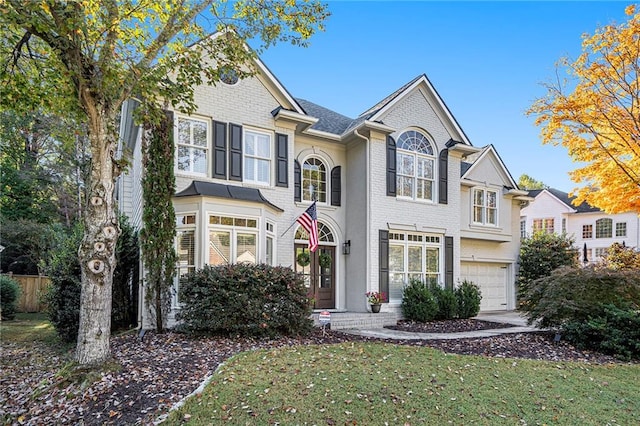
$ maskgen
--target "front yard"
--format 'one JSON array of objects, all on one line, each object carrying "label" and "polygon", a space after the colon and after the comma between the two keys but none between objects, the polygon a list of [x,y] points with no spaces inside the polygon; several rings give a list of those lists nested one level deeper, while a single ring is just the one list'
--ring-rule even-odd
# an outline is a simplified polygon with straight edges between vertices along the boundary
[{"label": "front yard", "polygon": [[0,418],[6,424],[150,424],[195,389],[211,374],[213,378],[202,395],[191,399],[168,419],[167,424],[179,424],[187,421],[192,424],[347,424],[427,424],[445,419],[455,424],[477,423],[484,424],[636,424],[640,423],[640,391],[635,382],[640,375],[640,365],[619,363],[609,357],[578,350],[564,343],[556,343],[546,334],[522,334],[480,339],[387,342],[328,331],[325,337],[318,329],[310,337],[270,340],[210,338],[192,339],[176,333],[158,334],[148,332],[142,342],[135,333],[112,337],[111,344],[114,360],[100,371],[76,371],[71,362],[73,348],[58,345],[53,329],[42,316],[19,315],[18,321],[0,323],[2,344]]}]

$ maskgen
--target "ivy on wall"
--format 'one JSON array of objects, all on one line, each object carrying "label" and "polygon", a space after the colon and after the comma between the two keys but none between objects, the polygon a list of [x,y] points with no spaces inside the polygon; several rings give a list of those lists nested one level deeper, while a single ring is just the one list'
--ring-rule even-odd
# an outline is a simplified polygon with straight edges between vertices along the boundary
[{"label": "ivy on wall", "polygon": [[160,332],[166,328],[167,316],[171,307],[171,294],[177,257],[174,247],[175,229],[175,213],[172,202],[172,197],[175,192],[173,124],[173,112],[147,109],[144,122],[143,143],[143,167],[144,171],[142,180],[143,196],[143,228],[140,232],[143,262],[146,270],[145,289],[145,303],[154,322],[156,330]]}]

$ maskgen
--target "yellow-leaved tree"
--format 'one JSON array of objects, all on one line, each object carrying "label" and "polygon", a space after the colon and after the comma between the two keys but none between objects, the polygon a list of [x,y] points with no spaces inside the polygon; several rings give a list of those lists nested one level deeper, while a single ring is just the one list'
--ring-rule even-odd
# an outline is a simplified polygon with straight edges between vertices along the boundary
[{"label": "yellow-leaved tree", "polygon": [[640,212],[640,14],[632,4],[624,10],[629,17],[626,23],[608,25],[597,29],[594,34],[583,36],[582,53],[576,60],[562,59],[559,65],[559,70],[566,70],[568,76],[564,78],[559,77],[555,83],[545,85],[548,91],[546,96],[536,100],[527,113],[536,116],[536,125],[541,126],[542,142],[565,146],[572,160],[581,164],[570,173],[570,178],[581,186],[573,190],[577,198],[573,201],[578,205],[584,201],[609,213],[616,213],[630,211]]}]

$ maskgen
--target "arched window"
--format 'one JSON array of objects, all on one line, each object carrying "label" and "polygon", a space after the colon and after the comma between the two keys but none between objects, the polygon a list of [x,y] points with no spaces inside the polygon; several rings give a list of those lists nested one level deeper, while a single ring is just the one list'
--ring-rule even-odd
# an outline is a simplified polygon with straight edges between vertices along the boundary
[{"label": "arched window", "polygon": [[426,200],[433,201],[435,194],[435,158],[433,146],[426,136],[415,130],[410,130],[401,134],[398,139],[396,147],[397,163],[397,170],[396,174],[397,184],[397,196],[410,198],[418,200]]},{"label": "arched window", "polygon": [[302,172],[302,197],[304,201],[316,201],[322,203],[327,203],[327,170],[325,164],[318,158],[312,157],[304,161]]},{"label": "arched window", "polygon": [[[319,242],[330,243],[334,243],[334,237],[329,227],[322,222],[318,222],[318,238]],[[309,236],[306,230],[299,225],[295,234],[294,240],[308,240]]]}]

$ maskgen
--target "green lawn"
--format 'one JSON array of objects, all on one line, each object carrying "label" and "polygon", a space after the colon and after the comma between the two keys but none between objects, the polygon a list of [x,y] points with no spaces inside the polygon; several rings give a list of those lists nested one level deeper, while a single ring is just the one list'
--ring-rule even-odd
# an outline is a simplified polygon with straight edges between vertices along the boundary
[{"label": "green lawn", "polygon": [[294,347],[274,350],[243,353],[231,359],[220,368],[202,394],[189,399],[185,405],[171,414],[166,424],[215,425],[219,424],[346,425],[486,424],[523,425],[549,424],[558,425],[623,425],[640,424],[640,387],[636,384],[640,374],[640,365],[611,365],[597,366],[578,363],[563,363],[450,355],[431,349],[378,343],[349,343],[337,345]]},{"label": "green lawn", "polygon": [[15,319],[10,321],[4,321],[0,322],[0,340],[7,342],[18,342],[22,343],[39,342],[37,341],[53,344],[57,343],[58,339],[54,328],[48,320],[46,314],[40,313],[17,313]]}]

